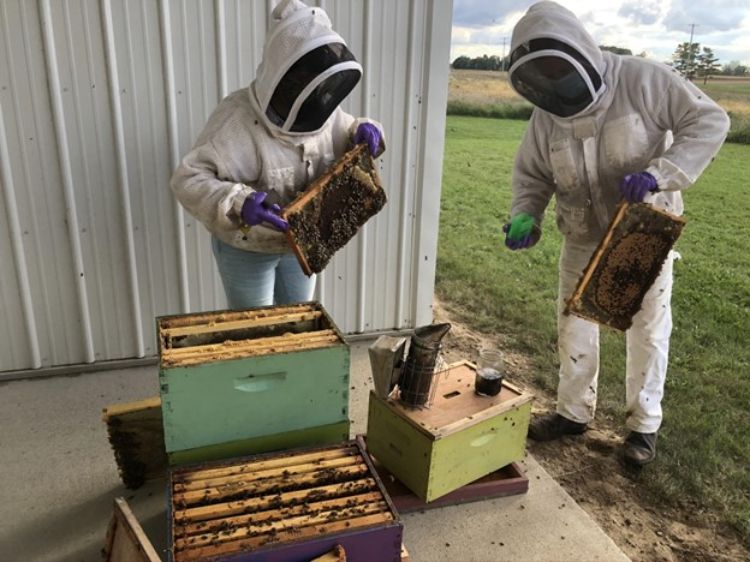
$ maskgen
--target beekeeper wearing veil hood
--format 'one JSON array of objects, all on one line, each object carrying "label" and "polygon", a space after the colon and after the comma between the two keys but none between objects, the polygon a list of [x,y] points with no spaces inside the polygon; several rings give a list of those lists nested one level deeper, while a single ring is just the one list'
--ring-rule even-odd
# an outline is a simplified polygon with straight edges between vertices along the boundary
[{"label": "beekeeper wearing veil hood", "polygon": [[263,58],[252,84],[227,96],[213,112],[193,148],[184,158],[172,177],[171,188],[182,205],[212,233],[213,250],[230,307],[237,309],[311,300],[316,278],[304,275],[283,233],[289,226],[280,216],[280,211],[354,144],[367,143],[372,156],[379,156],[385,148],[381,125],[367,119],[355,119],[338,107],[360,80],[363,70],[341,36],[333,30],[329,18],[321,8],[308,6],[298,0],[282,0],[272,12],[272,21],[263,50]]},{"label": "beekeeper wearing veil hood", "polygon": [[[602,239],[620,200],[645,201],[679,216],[683,211],[682,191],[694,183],[719,150],[730,126],[726,113],[695,86],[666,65],[645,59],[602,52],[573,13],[552,1],[534,4],[516,25],[512,36],[509,77],[512,87],[535,107],[515,162],[512,183],[511,221],[504,227],[506,247],[516,250],[532,247],[540,237],[544,212],[554,194],[556,198],[556,222],[564,238],[559,267],[558,338],[560,365],[556,413],[533,419],[528,436],[537,440],[552,440],[567,434],[583,433],[594,416],[599,365],[599,325],[563,313],[565,300],[570,297],[598,242]],[[624,460],[639,467],[655,459],[656,437],[662,418],[662,402],[672,321],[670,306],[673,256],[669,256],[627,334],[626,398],[628,435],[624,444]]]}]

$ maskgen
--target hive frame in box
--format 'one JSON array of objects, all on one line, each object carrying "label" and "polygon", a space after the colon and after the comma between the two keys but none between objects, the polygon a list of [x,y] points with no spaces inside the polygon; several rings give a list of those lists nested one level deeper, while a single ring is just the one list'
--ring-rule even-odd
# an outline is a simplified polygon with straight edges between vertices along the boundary
[{"label": "hive frame in box", "polygon": [[[360,438],[333,446],[309,448],[195,465],[171,470],[167,487],[168,561],[209,560],[217,562],[283,562],[314,559],[341,544],[352,559],[364,562],[398,562],[401,558],[403,524],[366,451],[364,444]],[[360,479],[339,481],[325,486],[314,486],[316,477],[332,477],[337,469]],[[231,499],[253,487],[254,495],[243,499]],[[229,501],[201,506],[200,502],[222,499]],[[310,514],[311,504],[321,508],[322,512]],[[278,493],[270,493],[277,482],[282,482]],[[310,526],[299,519],[316,519]],[[289,491],[283,491],[283,482],[288,482]],[[177,529],[178,518],[182,522],[181,533]],[[326,526],[334,530],[328,533],[321,532]],[[358,512],[364,504],[372,507]],[[355,517],[337,519],[350,513]],[[232,527],[246,522],[247,527]],[[255,550],[241,550],[253,546]]]},{"label": "hive frame in box", "polygon": [[[286,233],[287,241],[297,257],[304,272],[309,276],[322,270],[335,253],[345,245],[369,219],[382,209],[387,200],[378,171],[370,154],[366,144],[359,144],[348,152],[331,167],[306,188],[294,201],[284,208],[282,216],[290,225]],[[355,181],[363,185],[367,185],[371,191],[367,204],[350,210],[358,213],[356,219],[359,223],[349,237],[336,247],[325,260],[324,264],[316,264],[317,259],[312,259],[304,245],[301,225],[305,224],[306,228],[315,228],[320,235],[320,223],[303,223],[295,225],[294,217],[302,212],[310,205],[314,205],[316,200],[322,198],[329,185],[344,172],[345,168],[359,159],[364,159],[367,169],[354,165],[351,181]]]},{"label": "hive frame in box", "polygon": [[[577,285],[573,294],[566,302],[565,312],[624,331],[630,328],[633,316],[640,310],[645,295],[656,279],[666,258],[686,223],[685,219],[644,203],[630,204],[624,200],[618,207],[606,233],[594,252]],[[607,290],[607,279],[610,285],[619,281],[616,277],[634,273],[641,273],[640,283],[633,282],[623,288]],[[613,301],[615,296],[632,295],[628,300],[622,299],[619,305]],[[630,258],[629,267],[623,267],[623,253]],[[608,261],[611,256],[616,261],[612,264]]]},{"label": "hive frame in box", "polygon": [[[344,341],[344,336],[321,305],[317,301],[279,306],[258,307],[244,311],[227,310],[196,314],[157,317],[157,326],[160,365],[170,367],[190,366],[213,361],[228,360],[275,353],[325,347],[330,344]],[[266,328],[281,324],[306,322],[322,320],[329,325],[328,329],[296,335],[290,332],[277,336],[245,340],[247,345],[239,345],[241,341],[230,344],[226,341],[204,345],[193,345],[185,348],[173,347],[173,339],[243,330]]]}]

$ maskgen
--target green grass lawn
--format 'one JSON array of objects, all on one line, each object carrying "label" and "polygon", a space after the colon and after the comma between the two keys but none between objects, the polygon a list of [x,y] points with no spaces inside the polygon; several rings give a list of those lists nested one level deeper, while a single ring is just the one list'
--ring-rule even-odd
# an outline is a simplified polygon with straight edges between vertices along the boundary
[{"label": "green grass lawn", "polygon": [[[726,144],[699,182],[685,194],[687,226],[676,247],[683,259],[675,264],[673,310],[675,323],[657,462],[643,472],[643,482],[653,492],[668,501],[687,500],[711,510],[741,531],[745,541],[750,542],[750,262],[749,183],[750,145]],[[532,357],[534,382],[554,392],[557,374],[555,307],[557,288],[557,264],[561,239],[554,223],[554,202],[547,211],[542,239],[531,251],[510,252],[503,245],[500,226],[507,220],[510,201],[510,182],[513,159],[526,125],[525,121],[448,116],[437,270],[437,293],[470,326],[485,333],[506,335],[514,348]],[[624,423],[624,335],[613,330],[603,329],[598,416],[606,415]]]}]

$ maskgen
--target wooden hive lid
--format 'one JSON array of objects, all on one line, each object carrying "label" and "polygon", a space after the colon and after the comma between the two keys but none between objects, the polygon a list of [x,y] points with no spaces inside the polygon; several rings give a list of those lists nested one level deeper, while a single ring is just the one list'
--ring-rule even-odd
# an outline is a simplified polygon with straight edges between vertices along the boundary
[{"label": "wooden hive lid", "polygon": [[[395,413],[425,434],[434,439],[439,439],[450,435],[520,406],[531,400],[534,397],[504,380],[501,393],[493,397],[475,395],[474,386],[476,367],[472,362],[462,361],[453,364],[436,375],[438,379],[434,400],[429,408],[422,409],[406,407],[394,398],[386,399],[385,404]],[[378,399],[371,391],[371,399]]]}]

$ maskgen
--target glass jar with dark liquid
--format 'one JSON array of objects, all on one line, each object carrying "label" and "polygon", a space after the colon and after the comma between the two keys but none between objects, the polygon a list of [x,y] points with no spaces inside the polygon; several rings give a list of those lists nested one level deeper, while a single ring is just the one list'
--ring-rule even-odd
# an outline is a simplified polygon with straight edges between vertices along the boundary
[{"label": "glass jar with dark liquid", "polygon": [[501,391],[504,374],[504,367],[502,355],[498,350],[490,349],[482,349],[479,354],[479,358],[477,362],[477,370],[475,378],[475,394],[482,396],[496,396]]}]

